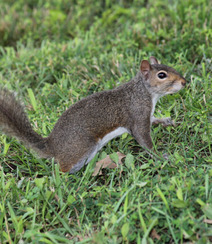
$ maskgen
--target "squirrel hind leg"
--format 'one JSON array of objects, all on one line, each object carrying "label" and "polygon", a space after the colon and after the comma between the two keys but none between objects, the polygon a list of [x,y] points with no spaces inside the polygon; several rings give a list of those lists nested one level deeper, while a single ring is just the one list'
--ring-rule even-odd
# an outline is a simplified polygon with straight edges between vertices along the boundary
[{"label": "squirrel hind leg", "polygon": [[79,171],[83,166],[88,164],[94,157],[98,151],[98,147],[96,147],[92,152],[91,154],[78,161],[77,164],[76,164],[71,168],[70,173],[71,174],[72,174]]},{"label": "squirrel hind leg", "polygon": [[[64,158],[58,159],[56,156],[56,160],[59,162],[60,166],[62,172],[70,172],[70,174],[74,174],[74,173],[79,171],[82,167],[88,164],[94,157],[98,151],[98,146],[97,144],[94,148],[90,149],[85,153],[81,152],[83,153],[78,158],[76,155],[74,156],[69,155],[68,159],[66,154],[66,158]],[[84,156],[81,156],[82,155]]]}]

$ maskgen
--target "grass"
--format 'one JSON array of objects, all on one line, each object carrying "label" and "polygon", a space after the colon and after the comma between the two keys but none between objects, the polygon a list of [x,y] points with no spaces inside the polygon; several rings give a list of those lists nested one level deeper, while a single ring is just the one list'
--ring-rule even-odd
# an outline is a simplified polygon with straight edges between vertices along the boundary
[{"label": "grass", "polygon": [[[183,90],[176,94],[161,98],[156,107],[155,116],[171,116],[178,126],[174,128],[152,127],[152,136],[155,147],[159,152],[171,154],[169,161],[157,161],[150,158],[131,136],[123,136],[108,143],[96,156],[93,162],[74,175],[62,174],[53,161],[39,159],[13,138],[0,134],[0,243],[176,243],[212,243],[212,237],[212,114],[212,80],[211,76],[212,64],[212,47],[211,43],[212,31],[212,3],[206,0],[184,1],[153,0],[145,1],[120,1],[116,0],[100,1],[61,1],[48,0],[44,1],[10,0],[0,2],[0,85],[18,93],[24,103],[34,129],[45,137],[49,134],[61,113],[77,101],[95,92],[110,89],[130,80],[136,73],[142,60],[154,55],[164,64],[172,66],[184,75],[189,82]],[[128,156],[117,169],[105,169],[102,176],[92,176],[96,162],[106,155],[119,151]]]}]

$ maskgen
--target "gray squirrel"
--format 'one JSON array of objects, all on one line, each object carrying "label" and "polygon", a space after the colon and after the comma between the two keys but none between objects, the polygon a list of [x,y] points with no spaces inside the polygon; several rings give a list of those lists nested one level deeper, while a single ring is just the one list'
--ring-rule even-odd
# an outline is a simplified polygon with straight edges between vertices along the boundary
[{"label": "gray squirrel", "polygon": [[45,138],[38,134],[33,129],[21,103],[15,98],[14,94],[5,89],[0,89],[0,130],[7,135],[15,137],[25,144],[29,148],[33,149],[40,157],[47,158],[54,158],[59,163],[61,171],[73,173],[79,171],[85,164],[89,163],[98,151],[107,143],[112,139],[126,132],[132,135],[141,146],[149,150],[153,147],[150,131],[151,125],[160,123],[164,126],[173,125],[170,117],[166,118],[156,118],[153,116],[156,103],[160,97],[177,92],[185,86],[186,80],[177,71],[170,67],[165,65],[159,64],[156,58],[152,56],[150,59],[150,63],[146,60],[142,60],[139,71],[131,81],[125,83],[114,89],[95,93],[78,101],[62,114],[58,120],[49,136]]}]

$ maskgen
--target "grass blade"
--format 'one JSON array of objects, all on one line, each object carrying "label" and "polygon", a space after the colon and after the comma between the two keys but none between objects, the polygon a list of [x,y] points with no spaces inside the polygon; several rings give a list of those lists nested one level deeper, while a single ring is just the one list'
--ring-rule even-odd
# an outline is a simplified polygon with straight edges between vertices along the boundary
[{"label": "grass blade", "polygon": [[30,99],[31,103],[33,107],[34,111],[37,111],[37,105],[35,97],[33,92],[31,88],[30,88],[28,89],[27,89]]}]

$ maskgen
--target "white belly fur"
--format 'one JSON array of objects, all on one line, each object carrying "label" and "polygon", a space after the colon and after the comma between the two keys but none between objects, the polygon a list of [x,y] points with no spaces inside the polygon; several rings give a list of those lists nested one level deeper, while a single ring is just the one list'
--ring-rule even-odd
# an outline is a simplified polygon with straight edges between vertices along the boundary
[{"label": "white belly fur", "polygon": [[153,116],[155,109],[156,104],[159,99],[161,96],[160,94],[156,94],[154,95],[153,93],[152,100],[152,108],[150,120],[151,123],[151,125],[154,120],[154,116]]},{"label": "white belly fur", "polygon": [[127,132],[128,134],[129,132],[126,128],[122,127],[118,127],[118,128],[113,131],[112,131],[106,135],[101,139],[99,140],[97,145],[96,146],[92,151],[88,157],[84,158],[81,159],[78,163],[74,165],[70,171],[71,174],[80,170],[84,165],[89,163],[94,157],[99,150],[111,140]]},{"label": "white belly fur", "polygon": [[119,127],[117,128],[113,131],[112,131],[104,136],[100,141],[99,139],[98,146],[98,151],[111,140],[114,138],[115,138],[123,134],[123,133],[127,133],[125,132],[129,133],[129,131],[124,127]]}]

